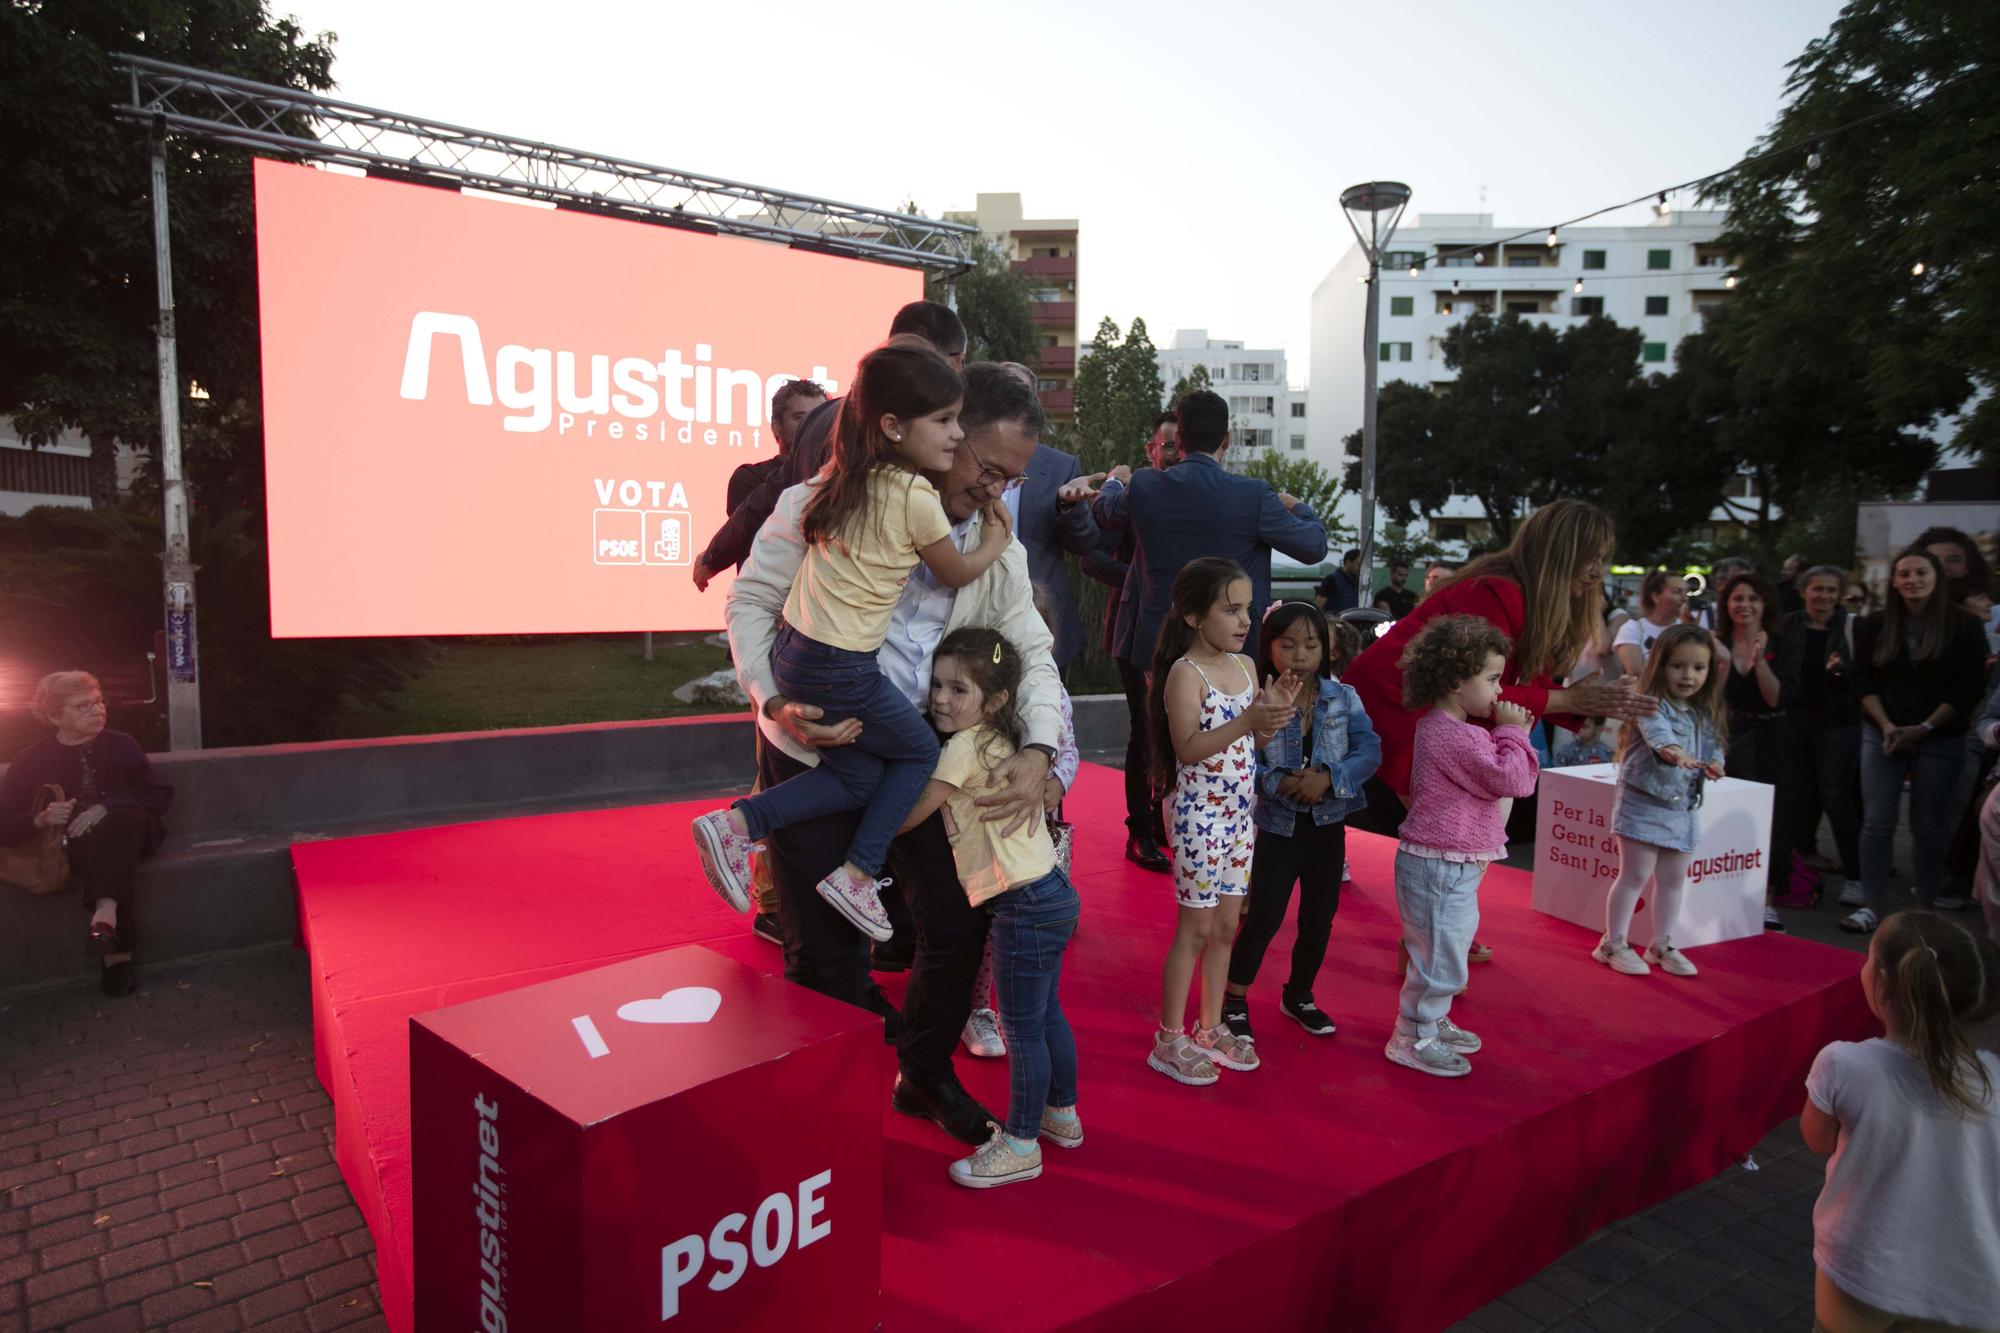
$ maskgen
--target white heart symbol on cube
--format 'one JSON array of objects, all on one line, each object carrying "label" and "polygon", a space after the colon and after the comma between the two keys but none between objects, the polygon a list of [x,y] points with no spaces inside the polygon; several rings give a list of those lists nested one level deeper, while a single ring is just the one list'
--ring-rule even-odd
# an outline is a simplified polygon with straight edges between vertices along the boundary
[{"label": "white heart symbol on cube", "polygon": [[716,989],[700,986],[679,987],[661,995],[628,1002],[618,1007],[617,1016],[626,1021],[651,1024],[702,1023],[710,1021],[719,1009],[721,997]]}]

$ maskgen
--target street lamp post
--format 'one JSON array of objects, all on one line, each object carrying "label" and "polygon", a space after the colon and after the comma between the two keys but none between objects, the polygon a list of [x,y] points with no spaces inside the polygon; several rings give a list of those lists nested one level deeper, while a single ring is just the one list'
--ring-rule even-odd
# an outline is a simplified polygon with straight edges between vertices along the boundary
[{"label": "street lamp post", "polygon": [[[1390,181],[1374,181],[1353,186],[1341,193],[1341,206],[1368,261],[1364,331],[1364,406],[1359,533],[1360,567],[1357,576],[1361,608],[1371,607],[1376,462],[1380,260],[1385,246],[1389,245],[1412,192],[1406,184]],[[1361,219],[1366,218],[1365,235]]]}]

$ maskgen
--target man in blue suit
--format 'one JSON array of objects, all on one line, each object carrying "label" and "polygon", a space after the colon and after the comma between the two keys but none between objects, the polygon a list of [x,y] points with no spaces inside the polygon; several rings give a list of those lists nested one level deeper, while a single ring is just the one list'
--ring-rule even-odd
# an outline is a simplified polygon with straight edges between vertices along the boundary
[{"label": "man in blue suit", "polygon": [[[1078,457],[1040,442],[1032,458],[1024,484],[1004,494],[1013,517],[1015,534],[1026,550],[1031,582],[1045,589],[1053,613],[1054,659],[1060,676],[1066,683],[1070,665],[1083,646],[1084,631],[1071,585],[1066,553],[1081,557],[1095,552],[1101,537],[1087,503],[1065,499],[1059,492],[1081,478],[1086,485],[1074,489],[1085,495],[1103,476],[1082,477]],[[1032,393],[1036,388],[1036,375],[1028,366],[1005,361],[1002,366],[1022,379]]]},{"label": "man in blue suit", "polygon": [[1113,654],[1143,671],[1149,669],[1162,622],[1170,612],[1172,582],[1184,564],[1201,557],[1223,557],[1240,564],[1252,581],[1251,629],[1243,651],[1255,660],[1262,612],[1270,596],[1270,556],[1275,549],[1306,565],[1322,561],[1328,548],[1324,524],[1303,501],[1274,490],[1267,482],[1226,472],[1218,459],[1228,442],[1228,410],[1225,400],[1209,390],[1197,390],[1184,395],[1177,408],[1179,444],[1186,461],[1168,471],[1116,469],[1092,505],[1098,526],[1112,531],[1130,526],[1136,536],[1133,559],[1122,597]]}]

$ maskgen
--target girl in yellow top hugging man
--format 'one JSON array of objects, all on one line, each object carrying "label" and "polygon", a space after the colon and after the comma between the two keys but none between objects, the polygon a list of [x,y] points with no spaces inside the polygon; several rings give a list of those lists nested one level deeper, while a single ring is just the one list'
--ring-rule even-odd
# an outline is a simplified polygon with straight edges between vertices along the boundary
[{"label": "girl in yellow top hugging man", "polygon": [[908,578],[920,561],[940,583],[956,588],[972,583],[998,558],[1011,538],[1010,514],[998,500],[985,507],[978,545],[969,554],[956,548],[939,494],[922,473],[948,471],[964,434],[957,423],[965,386],[958,373],[926,340],[902,334],[864,356],[833,428],[832,459],[801,514],[807,548],[770,655],[774,682],[787,698],[820,707],[827,725],[850,719],[859,725],[853,743],[822,749],[817,767],[692,822],[697,849],[711,886],[738,912],[748,909],[749,854],[755,843],[777,829],[848,809],[863,812],[844,862],[816,886],[828,903],[871,939],[886,942],[893,931],[878,894],[889,845],[931,778],[941,750],[931,727],[902,694],[878,673],[876,658]]}]

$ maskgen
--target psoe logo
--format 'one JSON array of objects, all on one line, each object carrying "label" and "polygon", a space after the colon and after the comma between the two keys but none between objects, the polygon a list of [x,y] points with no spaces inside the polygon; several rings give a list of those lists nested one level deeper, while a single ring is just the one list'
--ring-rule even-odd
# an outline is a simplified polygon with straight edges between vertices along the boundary
[{"label": "psoe logo", "polygon": [[661,1248],[661,1321],[674,1319],[681,1311],[681,1291],[709,1265],[716,1266],[705,1281],[709,1291],[722,1292],[738,1283],[753,1262],[759,1268],[769,1268],[790,1253],[824,1239],[831,1233],[831,1218],[821,1220],[828,1203],[819,1193],[830,1185],[832,1172],[828,1168],[801,1181],[794,1191],[776,1191],[761,1201],[751,1215],[733,1211],[717,1221],[704,1238],[699,1232],[687,1235]]},{"label": "psoe logo", "polygon": [[595,483],[597,505],[593,510],[592,561],[599,565],[690,567],[694,554],[692,516],[686,491],[679,482],[597,479]]},{"label": "psoe logo", "polygon": [[[470,406],[507,408],[501,424],[509,433],[541,433],[554,426],[560,436],[575,430],[594,437],[601,423],[606,439],[666,442],[672,434],[680,443],[760,447],[765,404],[781,385],[801,377],[787,372],[765,373],[713,364],[712,344],[700,341],[691,349],[665,348],[659,358],[593,354],[508,343],[497,348],[489,365],[483,333],[473,316],[421,310],[411,318],[400,384],[400,398],[421,402],[431,397],[434,344],[443,339],[455,341],[464,400]],[[832,397],[839,389],[824,365],[814,365],[810,375]],[[747,441],[743,430],[693,430],[695,425],[728,427],[739,424],[750,431]]]}]

